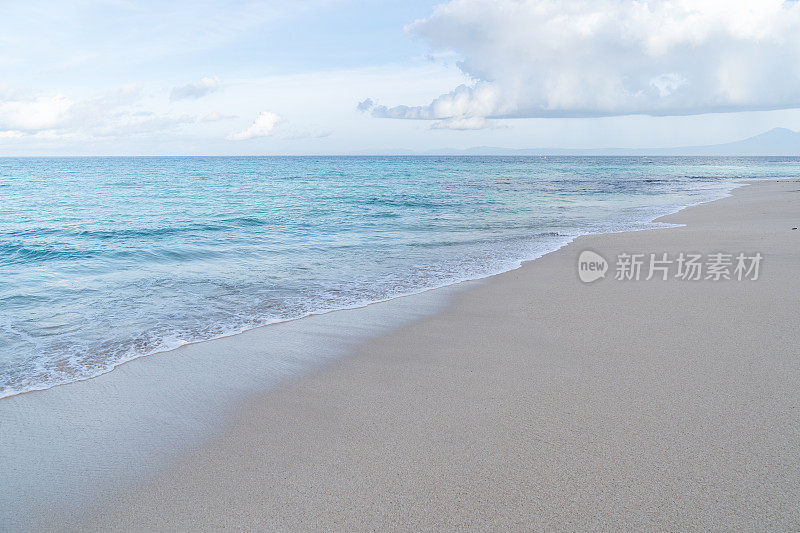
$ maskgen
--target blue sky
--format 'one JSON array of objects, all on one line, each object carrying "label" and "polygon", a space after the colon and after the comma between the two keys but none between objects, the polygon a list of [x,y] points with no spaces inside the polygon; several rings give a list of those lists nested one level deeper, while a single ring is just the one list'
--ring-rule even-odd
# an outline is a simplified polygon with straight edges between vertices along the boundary
[{"label": "blue sky", "polygon": [[716,143],[740,139],[777,126],[800,130],[800,16],[796,3],[768,0],[759,2],[654,0],[639,2],[615,0],[453,0],[449,2],[378,2],[335,0],[244,2],[31,1],[4,6],[0,24],[0,155],[169,154],[335,154],[484,146],[523,147],[650,147]]}]

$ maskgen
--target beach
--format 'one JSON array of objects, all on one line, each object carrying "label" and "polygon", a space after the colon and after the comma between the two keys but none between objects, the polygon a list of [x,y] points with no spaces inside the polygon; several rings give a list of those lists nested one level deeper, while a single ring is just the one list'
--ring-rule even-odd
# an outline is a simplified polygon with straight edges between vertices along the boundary
[{"label": "beach", "polygon": [[[798,338],[800,234],[795,230],[800,199],[797,182],[757,184],[737,191],[732,198],[693,208],[663,219],[687,227],[580,238],[573,244],[460,295],[445,311],[373,342],[322,371],[243,405],[223,434],[209,446],[151,482],[117,498],[88,519],[91,527],[232,527],[374,529],[392,528],[639,529],[790,529],[800,525],[800,443]],[[576,278],[576,254],[585,247],[604,252],[759,251],[766,256],[763,277],[752,284],[678,280],[584,285]]]},{"label": "beach", "polygon": [[171,2],[6,2],[0,22],[0,412],[0,532],[117,531],[587,531],[800,531],[800,67],[800,0],[750,2],[649,0],[422,0],[410,2],[267,1]]},{"label": "beach", "polygon": [[[341,342],[340,352],[308,371],[298,372],[259,393],[258,379],[230,397],[224,408],[207,412],[189,441],[183,431],[158,429],[166,435],[153,449],[173,448],[174,454],[146,453],[131,460],[132,469],[117,465],[118,474],[79,506],[37,508],[33,489],[18,490],[8,505],[30,508],[28,527],[85,529],[454,530],[790,530],[800,527],[800,357],[798,331],[800,295],[800,182],[768,180],[736,189],[730,197],[689,208],[657,220],[678,226],[644,231],[584,236],[517,269],[453,289],[433,304],[437,290],[366,307],[390,310],[375,323],[383,324],[396,314],[400,325]],[[624,254],[722,253],[764,256],[756,279],[686,280],[674,276],[616,280],[614,259]],[[123,381],[140,379],[157,398],[163,388],[174,392],[162,403],[152,399],[153,413],[197,392],[183,383],[180,375],[164,381],[137,369],[167,365],[170,353],[134,360],[102,377],[2,400],[40,406],[48,395],[80,396],[85,387],[124,392]],[[251,332],[176,349],[258,353],[260,333]],[[578,256],[588,249],[610,261],[605,278],[586,284],[578,278]],[[95,466],[93,454],[113,432],[76,447],[87,454],[50,465],[55,470],[67,463],[83,476]],[[309,338],[333,338],[342,324],[326,325],[327,337],[310,333],[287,342],[301,352]],[[348,325],[362,321],[354,311],[335,312],[300,322],[351,313]],[[171,422],[189,426],[185,409]],[[24,427],[18,419],[12,438],[19,439]],[[425,312],[412,311],[419,300]]]}]

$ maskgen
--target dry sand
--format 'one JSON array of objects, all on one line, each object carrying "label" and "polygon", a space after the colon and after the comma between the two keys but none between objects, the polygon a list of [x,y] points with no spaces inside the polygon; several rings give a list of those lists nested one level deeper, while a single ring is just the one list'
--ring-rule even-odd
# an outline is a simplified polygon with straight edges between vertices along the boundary
[{"label": "dry sand", "polygon": [[[735,191],[732,197],[662,218],[685,227],[580,238],[565,248],[461,292],[444,311],[368,343],[355,354],[243,404],[219,438],[151,480],[104,501],[73,526],[96,528],[216,529],[221,528],[383,530],[387,529],[724,530],[799,529],[800,517],[800,229],[800,182],[762,182]],[[617,252],[760,252],[765,256],[759,281],[615,281],[612,277],[587,285],[577,278],[576,259],[583,249],[595,250],[613,262]]]}]

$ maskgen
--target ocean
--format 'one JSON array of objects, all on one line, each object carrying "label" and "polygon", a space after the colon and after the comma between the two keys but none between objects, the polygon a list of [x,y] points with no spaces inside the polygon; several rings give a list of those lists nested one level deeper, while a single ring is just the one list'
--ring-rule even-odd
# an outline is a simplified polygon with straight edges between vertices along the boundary
[{"label": "ocean", "polygon": [[95,376],[134,358],[276,322],[371,303],[505,271],[562,246],[578,235],[650,228],[654,218],[689,205],[723,197],[742,179],[800,177],[800,158],[482,157],[78,157],[74,158],[0,158],[0,398]]}]

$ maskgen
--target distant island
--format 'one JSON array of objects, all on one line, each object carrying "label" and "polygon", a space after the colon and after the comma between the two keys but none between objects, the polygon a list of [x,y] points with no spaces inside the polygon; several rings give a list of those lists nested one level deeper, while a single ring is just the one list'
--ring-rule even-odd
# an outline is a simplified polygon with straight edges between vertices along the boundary
[{"label": "distant island", "polygon": [[420,152],[405,150],[390,150],[381,152],[371,151],[362,155],[487,155],[510,156],[610,156],[614,155],[625,156],[752,156],[800,156],[800,133],[786,128],[775,128],[761,134],[742,140],[724,144],[659,148],[598,148],[590,149],[544,148],[515,149],[485,146],[481,146],[462,149],[437,149]]}]

